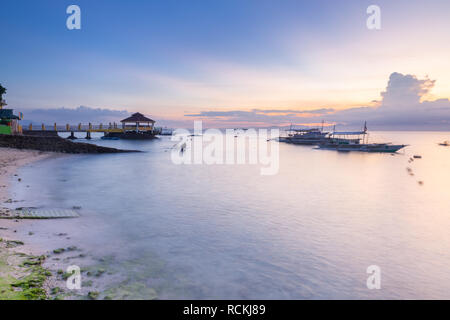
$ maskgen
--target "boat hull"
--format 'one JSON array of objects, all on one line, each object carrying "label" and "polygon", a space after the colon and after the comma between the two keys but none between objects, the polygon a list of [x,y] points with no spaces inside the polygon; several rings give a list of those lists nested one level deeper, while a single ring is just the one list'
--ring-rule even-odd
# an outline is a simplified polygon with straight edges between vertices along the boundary
[{"label": "boat hull", "polygon": [[355,145],[350,144],[344,145],[346,144],[323,144],[318,146],[321,149],[325,149],[346,152],[356,151],[363,152],[387,153],[394,153],[407,146],[405,145],[379,144],[353,144]]}]

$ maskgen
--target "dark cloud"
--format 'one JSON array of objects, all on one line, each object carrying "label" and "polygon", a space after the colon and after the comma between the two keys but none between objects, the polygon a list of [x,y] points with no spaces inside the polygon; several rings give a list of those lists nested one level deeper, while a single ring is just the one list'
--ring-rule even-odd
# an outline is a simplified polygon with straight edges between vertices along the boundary
[{"label": "dark cloud", "polygon": [[118,121],[130,115],[129,111],[120,111],[108,109],[96,108],[92,108],[84,106],[81,106],[75,109],[65,108],[41,109],[23,110],[25,122],[41,123],[50,124],[55,122],[59,124],[72,123],[105,123]]}]

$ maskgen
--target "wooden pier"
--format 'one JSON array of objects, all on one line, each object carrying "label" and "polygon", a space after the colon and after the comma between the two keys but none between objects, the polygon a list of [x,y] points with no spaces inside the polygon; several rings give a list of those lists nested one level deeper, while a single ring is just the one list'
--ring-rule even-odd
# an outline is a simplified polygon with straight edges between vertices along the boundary
[{"label": "wooden pier", "polygon": [[101,123],[97,125],[91,123],[85,124],[80,123],[76,125],[64,124],[66,125],[59,125],[56,123],[49,125],[42,124],[37,126],[30,124],[27,129],[24,130],[24,133],[31,134],[35,133],[44,134],[52,134],[57,135],[57,133],[70,133],[69,139],[76,139],[75,133],[86,133],[86,139],[91,139],[91,133],[100,132],[104,133],[105,136],[110,135],[127,135],[130,133],[138,133],[147,136],[158,134],[159,130],[154,127],[155,121],[146,117],[140,113],[136,113],[131,116],[121,121],[120,125],[114,122],[105,125]]},{"label": "wooden pier", "polygon": [[34,131],[38,132],[41,131],[52,131],[56,133],[70,133],[71,137],[75,137],[74,134],[77,133],[86,133],[86,139],[91,139],[91,132],[116,133],[121,133],[129,131],[138,131],[140,132],[153,131],[156,129],[152,126],[120,126],[116,123],[102,124],[95,125],[90,123],[86,124],[82,124],[72,125],[68,124],[64,125],[59,125],[55,123],[51,126],[43,124],[35,126],[31,124],[24,130],[32,132]]}]

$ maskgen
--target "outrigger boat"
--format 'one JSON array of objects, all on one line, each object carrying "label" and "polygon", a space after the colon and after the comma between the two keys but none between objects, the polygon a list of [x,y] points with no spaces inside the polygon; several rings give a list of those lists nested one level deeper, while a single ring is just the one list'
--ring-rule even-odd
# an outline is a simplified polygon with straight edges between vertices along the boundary
[{"label": "outrigger boat", "polygon": [[394,153],[408,145],[396,145],[389,143],[368,143],[368,135],[366,123],[365,123],[363,131],[351,132],[337,132],[335,131],[330,134],[324,142],[318,145],[318,148],[325,149],[348,152],[349,151],[372,152]]},{"label": "outrigger boat", "polygon": [[326,136],[330,133],[323,131],[323,124],[321,129],[316,128],[308,129],[292,129],[292,124],[290,128],[287,132],[287,136],[279,137],[279,142],[283,142],[296,144],[301,145],[317,145],[326,140]]}]

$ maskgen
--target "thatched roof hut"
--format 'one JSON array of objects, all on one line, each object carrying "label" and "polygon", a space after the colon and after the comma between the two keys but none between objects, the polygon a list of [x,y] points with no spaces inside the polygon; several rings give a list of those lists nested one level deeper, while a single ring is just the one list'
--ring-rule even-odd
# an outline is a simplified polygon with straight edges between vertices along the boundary
[{"label": "thatched roof hut", "polygon": [[125,119],[121,120],[121,123],[143,123],[155,123],[155,121],[151,119],[144,116],[143,114],[139,113],[134,113],[129,117]]}]

